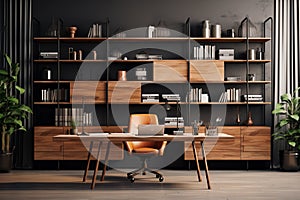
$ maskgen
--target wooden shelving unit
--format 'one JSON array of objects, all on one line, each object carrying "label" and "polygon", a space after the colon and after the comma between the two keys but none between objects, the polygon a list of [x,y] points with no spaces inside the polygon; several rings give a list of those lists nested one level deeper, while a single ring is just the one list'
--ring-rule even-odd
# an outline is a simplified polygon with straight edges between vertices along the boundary
[{"label": "wooden shelving unit", "polygon": [[[122,128],[110,122],[111,114],[111,108],[115,105],[120,108],[125,105],[131,108],[138,107],[138,111],[141,112],[141,107],[149,108],[153,105],[164,106],[165,102],[146,103],[142,101],[142,94],[151,93],[164,94],[164,87],[175,85],[182,89],[175,90],[182,98],[180,102],[168,102],[173,108],[179,105],[184,109],[185,126],[179,127],[185,129],[186,133],[191,131],[190,123],[194,120],[189,117],[195,115],[194,110],[199,109],[202,116],[206,114],[208,108],[216,106],[228,106],[229,112],[236,112],[236,108],[241,108],[245,114],[250,112],[252,108],[260,107],[260,114],[265,115],[265,106],[270,106],[272,102],[264,97],[264,102],[218,102],[210,100],[209,102],[189,102],[186,97],[192,87],[200,87],[208,93],[207,87],[212,85],[215,96],[220,96],[222,88],[241,87],[244,94],[250,94],[250,87],[258,88],[256,92],[264,91],[272,82],[263,75],[256,81],[247,81],[244,75],[240,81],[225,81],[227,65],[231,66],[238,71],[243,71],[243,75],[248,74],[252,65],[261,66],[263,74],[265,71],[265,65],[272,63],[272,59],[252,60],[246,58],[231,60],[191,60],[191,42],[216,44],[221,43],[230,47],[235,45],[244,44],[249,48],[249,43],[258,43],[262,46],[266,43],[271,41],[271,37],[256,37],[214,38],[192,37],[157,37],[153,38],[139,37],[130,37],[122,38],[108,37],[97,38],[77,37],[73,38],[67,37],[33,37],[34,42],[57,45],[58,52],[74,43],[77,47],[81,44],[94,47],[97,43],[107,42],[105,55],[96,60],[71,60],[59,57],[58,59],[44,59],[34,58],[33,62],[38,70],[42,66],[56,66],[55,72],[57,76],[55,80],[42,80],[37,76],[33,82],[35,97],[39,94],[41,88],[58,86],[58,88],[67,86],[70,90],[70,102],[43,102],[36,100],[34,104],[41,113],[46,109],[44,118],[47,123],[35,126],[35,160],[84,160],[83,152],[86,153],[80,143],[62,147],[62,144],[52,144],[52,136],[58,134],[66,134],[70,127],[66,126],[56,127],[46,120],[54,116],[54,110],[48,110],[54,108],[81,108],[84,103],[89,109],[94,106],[97,111],[93,119],[101,118],[101,126],[85,127],[90,131],[98,132],[101,127],[104,132],[121,132],[126,125],[122,123]],[[270,144],[261,143],[270,140],[270,127],[260,125],[250,127],[232,123],[221,126],[219,131],[233,135],[235,139],[230,142],[219,140],[208,158],[214,160],[270,160]],[[168,58],[161,60],[137,60],[133,58],[110,60],[111,45],[119,43],[129,45],[137,43],[141,44],[162,43],[185,44],[186,59]],[[147,76],[152,77],[147,80],[139,80],[117,81],[116,71],[121,70],[129,71],[140,64],[147,69]],[[85,77],[81,77],[75,89],[74,75],[83,62],[103,72],[101,78],[91,81]],[[189,149],[185,154],[185,159],[190,160],[192,155]],[[147,90],[147,85],[154,87],[162,84],[161,88]],[[166,126],[165,129],[176,129],[178,126]],[[254,144],[250,140],[257,141],[257,152]],[[115,158],[123,159],[117,152]],[[205,132],[203,125],[198,131]],[[49,156],[53,152],[58,154]],[[262,129],[264,134],[259,135]],[[49,150],[44,146],[50,146]],[[118,146],[123,149],[122,144]],[[76,155],[71,153],[76,151]],[[65,64],[68,68],[64,69]],[[74,147],[78,145],[80,148]]]}]

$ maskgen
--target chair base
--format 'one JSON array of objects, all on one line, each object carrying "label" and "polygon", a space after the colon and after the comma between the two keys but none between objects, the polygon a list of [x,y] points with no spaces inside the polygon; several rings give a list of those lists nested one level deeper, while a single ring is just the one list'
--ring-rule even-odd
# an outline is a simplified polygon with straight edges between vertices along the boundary
[{"label": "chair base", "polygon": [[144,159],[143,164],[143,166],[142,167],[131,172],[127,173],[127,177],[132,183],[136,180],[135,179],[134,177],[142,172],[142,175],[146,175],[146,172],[149,172],[156,175],[156,179],[157,177],[161,183],[164,179],[163,175],[158,172],[151,169],[147,168],[147,164],[146,159]]}]

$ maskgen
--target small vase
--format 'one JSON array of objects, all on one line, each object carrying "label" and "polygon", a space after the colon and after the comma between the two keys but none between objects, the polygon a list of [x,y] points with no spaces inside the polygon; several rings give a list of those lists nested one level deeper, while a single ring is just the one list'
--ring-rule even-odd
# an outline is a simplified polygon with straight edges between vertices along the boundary
[{"label": "small vase", "polygon": [[237,108],[237,112],[236,123],[239,125],[241,121],[240,119],[239,108]]},{"label": "small vase", "polygon": [[247,125],[249,126],[253,125],[252,114],[251,112],[248,112],[248,116]]},{"label": "small vase", "polygon": [[57,37],[58,35],[58,28],[57,19],[56,19],[53,17],[52,16],[51,24],[50,24],[46,33],[47,36],[53,37]]}]

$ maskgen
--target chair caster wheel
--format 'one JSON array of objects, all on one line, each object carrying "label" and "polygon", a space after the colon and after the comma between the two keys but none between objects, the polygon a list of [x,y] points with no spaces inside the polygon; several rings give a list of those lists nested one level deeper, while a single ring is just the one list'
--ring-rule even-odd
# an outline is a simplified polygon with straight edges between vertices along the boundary
[{"label": "chair caster wheel", "polygon": [[146,174],[145,170],[142,174],[142,175],[146,175]]},{"label": "chair caster wheel", "polygon": [[163,182],[164,179],[163,176],[160,176],[159,178],[159,182]]},{"label": "chair caster wheel", "polygon": [[161,176],[158,174],[156,174],[156,178],[160,178]]},{"label": "chair caster wheel", "polygon": [[132,176],[133,178],[133,174],[132,173],[128,173],[127,175],[127,179],[131,179]]},{"label": "chair caster wheel", "polygon": [[130,181],[132,184],[135,180],[135,178],[133,177],[132,178],[131,176]]}]

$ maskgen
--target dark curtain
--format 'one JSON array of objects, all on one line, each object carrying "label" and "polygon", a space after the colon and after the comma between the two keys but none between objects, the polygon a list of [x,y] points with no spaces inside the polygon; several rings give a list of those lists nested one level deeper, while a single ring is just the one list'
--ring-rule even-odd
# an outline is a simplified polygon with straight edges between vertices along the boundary
[{"label": "dark curtain", "polygon": [[[19,85],[26,89],[26,94],[19,97],[20,102],[32,107],[32,60],[32,33],[31,24],[32,0],[1,0],[1,46],[1,62],[2,66],[5,66],[3,55],[5,53],[11,57],[13,62],[19,63],[21,68],[20,70]],[[14,154],[14,168],[31,168],[33,164],[33,142],[32,119],[30,115],[29,119],[24,121],[24,124],[28,131],[29,132],[20,132],[15,134],[12,138],[12,143],[15,147]]]},{"label": "dark curtain", "polygon": [[[280,100],[280,96],[285,93],[293,93],[294,90],[300,86],[299,80],[300,76],[300,72],[299,68],[300,64],[300,54],[299,50],[300,44],[300,37],[299,33],[300,27],[299,0],[275,0],[275,58],[274,62],[275,66],[274,75],[274,104],[278,103]],[[273,152],[274,166],[277,167],[279,166],[278,152],[284,149],[285,144],[280,142],[275,141],[273,147]],[[277,117],[274,117],[274,124],[278,123],[277,122]]]}]

